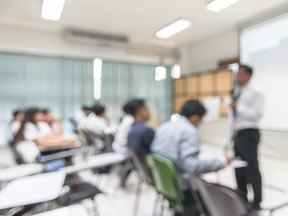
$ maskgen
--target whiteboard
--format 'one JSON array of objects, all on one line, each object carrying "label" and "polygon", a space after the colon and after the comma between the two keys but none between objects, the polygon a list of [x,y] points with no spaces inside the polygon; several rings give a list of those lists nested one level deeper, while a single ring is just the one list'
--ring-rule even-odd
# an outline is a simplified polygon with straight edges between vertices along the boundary
[{"label": "whiteboard", "polygon": [[287,28],[288,24],[288,15],[287,14],[272,19],[260,24],[243,29],[240,36],[241,52],[241,59],[242,63],[248,64],[253,66],[255,70],[255,74],[252,82],[253,86],[264,94],[265,98],[264,117],[261,123],[261,127],[264,129],[281,130],[288,130],[288,101],[287,97],[288,91],[288,32]]}]

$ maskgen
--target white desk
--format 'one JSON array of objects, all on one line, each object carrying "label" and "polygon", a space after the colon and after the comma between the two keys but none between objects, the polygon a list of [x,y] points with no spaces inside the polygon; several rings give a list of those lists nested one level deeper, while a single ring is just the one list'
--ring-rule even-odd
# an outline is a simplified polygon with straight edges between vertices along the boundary
[{"label": "white desk", "polygon": [[5,209],[24,206],[34,204],[50,201],[55,199],[61,195],[65,177],[65,174],[62,171],[56,172],[31,176],[15,180],[7,184],[0,192],[0,209]]},{"label": "white desk", "polygon": [[103,154],[100,154],[92,157],[87,160],[76,165],[63,168],[63,170],[65,174],[69,174],[85,170],[95,168],[100,168],[120,163],[127,159],[127,156],[117,153],[107,153]]},{"label": "white desk", "polygon": [[46,212],[35,215],[33,216],[69,216],[73,215],[82,216],[88,216],[87,212],[85,208],[86,207],[84,207],[80,205],[73,205],[71,206],[62,208]]},{"label": "white desk", "polygon": [[25,164],[27,165],[22,165],[8,168],[0,170],[0,182],[10,181],[15,179],[31,175],[40,173],[42,172],[44,168],[43,165],[39,164]]},{"label": "white desk", "polygon": [[[127,156],[117,153],[104,153],[106,154],[102,154],[94,156],[93,156],[87,160],[78,164],[64,168],[63,169],[64,173],[69,174],[93,168],[99,168],[119,163],[127,159]],[[4,169],[0,170],[0,182],[5,182],[32,175],[42,173],[44,170],[44,165],[40,164],[25,164],[27,165],[22,165]]]}]

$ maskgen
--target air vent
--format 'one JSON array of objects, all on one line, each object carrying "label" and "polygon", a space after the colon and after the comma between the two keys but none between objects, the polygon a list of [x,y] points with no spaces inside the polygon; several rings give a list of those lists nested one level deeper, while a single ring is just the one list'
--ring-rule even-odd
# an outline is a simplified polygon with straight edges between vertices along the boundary
[{"label": "air vent", "polygon": [[68,28],[64,30],[64,39],[71,41],[75,43],[85,43],[94,44],[98,46],[107,47],[119,46],[124,47],[122,46],[127,46],[129,42],[129,38],[127,36],[123,35],[110,34],[101,32],[95,32],[91,31]]}]

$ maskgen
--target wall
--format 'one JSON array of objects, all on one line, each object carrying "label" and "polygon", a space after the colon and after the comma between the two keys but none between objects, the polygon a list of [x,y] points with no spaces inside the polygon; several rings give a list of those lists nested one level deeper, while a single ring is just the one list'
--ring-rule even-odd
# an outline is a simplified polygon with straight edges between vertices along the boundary
[{"label": "wall", "polygon": [[[276,159],[282,161],[287,161],[287,154],[288,148],[287,144],[288,134],[287,132],[275,131],[266,130],[262,130],[261,145],[260,144],[261,156],[267,157]],[[229,141],[229,124],[227,119],[220,119],[220,120],[201,125],[201,139],[204,144],[208,144],[224,147]]]},{"label": "wall", "polygon": [[181,57],[181,64],[183,68],[183,73],[189,73],[205,71],[216,68],[219,61],[224,59],[237,57],[239,52],[238,34],[237,30],[232,30],[223,34],[209,38],[200,42],[183,47],[180,49]]},{"label": "wall", "polygon": [[[149,63],[148,64],[154,63],[158,63],[160,57],[151,55],[144,55],[132,53],[128,53],[124,48],[122,50],[118,49],[98,47],[92,44],[78,43],[68,41],[63,39],[61,32],[57,31],[52,32],[43,30],[35,30],[31,28],[17,26],[17,27],[12,26],[3,24],[0,24],[1,33],[0,36],[0,52],[6,52],[21,53],[37,55],[46,55],[71,57],[82,58],[92,58],[99,57],[105,59],[129,62]],[[166,62],[169,63],[175,60],[168,58]]]},{"label": "wall", "polygon": [[0,145],[5,143],[10,134],[9,125],[12,111],[18,108],[23,108],[33,106],[47,107],[60,118],[64,120],[65,126],[69,126],[69,118],[72,117],[82,104],[88,104],[93,102],[93,67],[92,60],[62,58],[44,57],[30,55],[8,54],[4,54],[0,53],[0,78],[1,82],[0,89],[0,105],[1,109],[0,122]]}]

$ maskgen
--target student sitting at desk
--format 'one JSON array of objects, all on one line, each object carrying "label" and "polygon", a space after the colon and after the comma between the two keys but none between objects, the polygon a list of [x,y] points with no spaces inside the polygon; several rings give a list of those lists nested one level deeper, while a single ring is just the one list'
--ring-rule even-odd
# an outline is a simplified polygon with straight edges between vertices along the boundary
[{"label": "student sitting at desk", "polygon": [[11,130],[11,134],[14,135],[17,133],[20,128],[22,121],[23,123],[24,117],[24,111],[19,109],[18,109],[13,112],[13,119],[12,119],[10,124]]},{"label": "student sitting at desk", "polygon": [[150,149],[155,133],[153,129],[146,125],[150,118],[150,113],[149,109],[146,104],[145,100],[141,99],[134,99],[131,103],[131,113],[134,118],[134,122],[131,127],[128,136],[128,142],[127,144],[130,151],[141,157],[145,156],[150,153]]},{"label": "student sitting at desk", "polygon": [[96,135],[102,136],[102,135],[111,133],[110,132],[110,124],[108,119],[106,116],[106,107],[103,105],[99,103],[97,103],[90,108],[91,112],[87,118],[83,119],[80,123],[80,129],[88,130],[88,131],[92,132]]},{"label": "student sitting at desk", "polygon": [[123,107],[122,110],[124,114],[124,116],[123,116],[116,132],[115,138],[113,143],[113,147],[114,151],[115,151],[122,154],[128,154],[127,139],[128,141],[128,134],[131,127],[134,122],[134,118],[131,113],[131,109],[132,109],[131,105],[133,102],[133,100],[129,100]]},{"label": "student sitting at desk", "polygon": [[63,135],[64,133],[64,129],[62,124],[60,120],[56,118],[52,112],[48,109],[45,108],[41,110],[43,117],[43,121],[41,123],[42,125],[46,124],[46,126],[49,126],[50,130],[55,134]]},{"label": "student sitting at desk", "polygon": [[16,145],[23,141],[31,141],[37,144],[38,148],[42,151],[58,148],[63,148],[75,146],[77,145],[75,137],[55,134],[50,130],[46,127],[41,126],[41,121],[43,121],[43,115],[40,110],[41,109],[35,108],[30,108],[25,111],[24,120],[21,125],[20,128],[14,137],[13,143]]},{"label": "student sitting at desk", "polygon": [[[121,120],[116,133],[114,141],[112,145],[115,152],[125,155],[129,155],[129,152],[127,144],[128,138],[128,134],[131,127],[134,122],[134,118],[131,113],[132,108],[131,105],[133,104],[133,100],[129,100],[123,107],[122,110],[124,114],[124,115]],[[123,162],[119,175],[120,175],[120,187],[125,188],[126,186],[127,180],[130,174],[133,170],[132,162],[129,160]]]},{"label": "student sitting at desk", "polygon": [[[205,173],[217,171],[224,168],[231,161],[228,158],[203,160],[199,158],[200,152],[200,138],[199,136],[198,127],[206,113],[206,109],[201,102],[194,100],[190,100],[185,103],[181,109],[180,116],[177,120],[172,120],[160,126],[156,133],[155,139],[152,145],[152,152],[165,156],[173,161],[185,179],[189,182],[189,178],[195,175],[197,176]],[[186,186],[185,189],[185,197],[186,199],[184,203],[184,215],[198,216],[197,212],[195,212],[194,204],[192,194]]]}]

